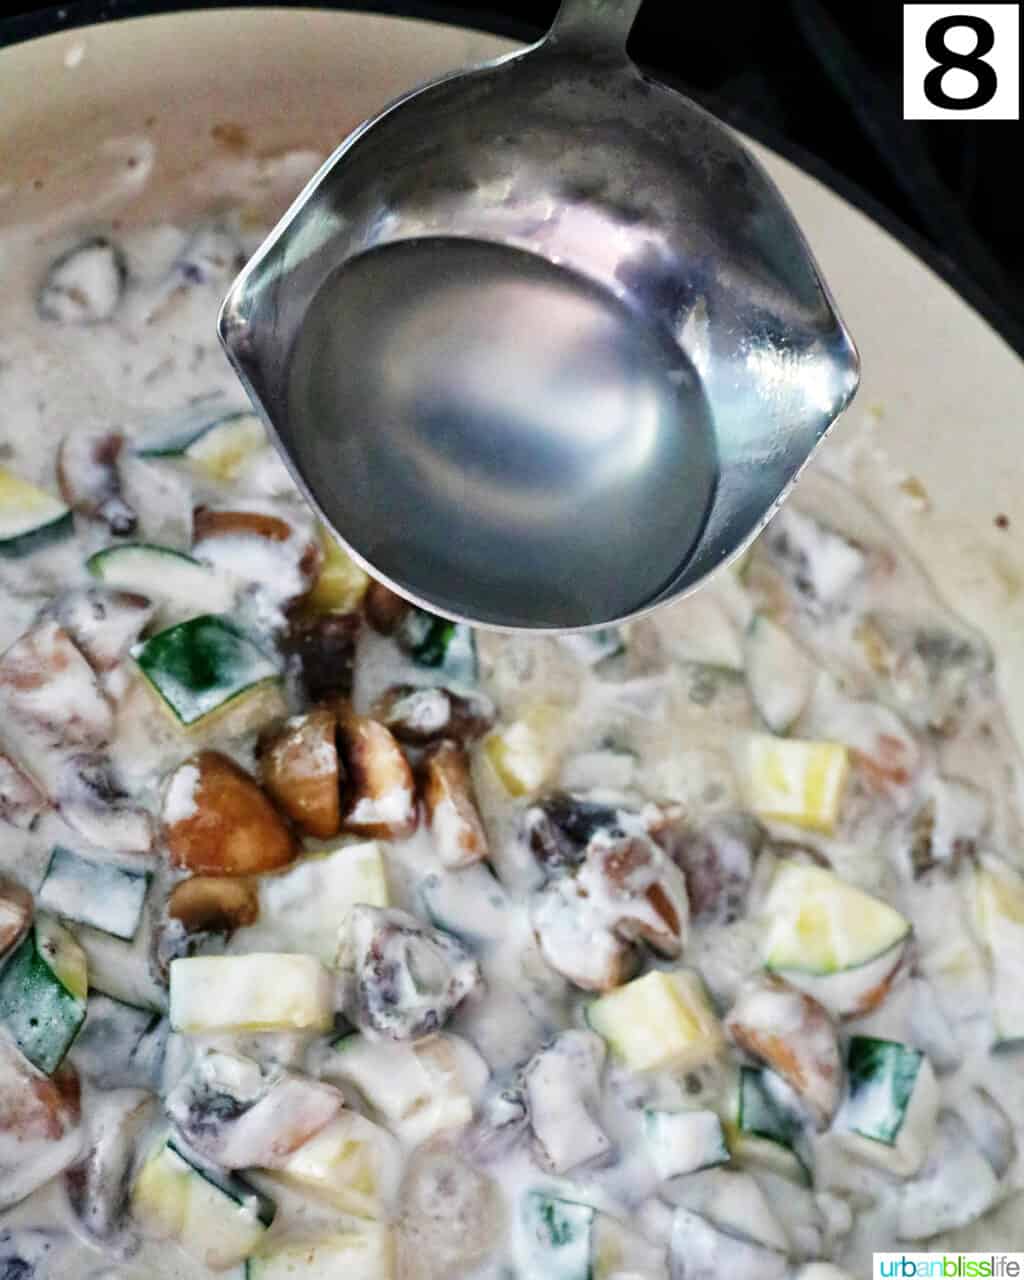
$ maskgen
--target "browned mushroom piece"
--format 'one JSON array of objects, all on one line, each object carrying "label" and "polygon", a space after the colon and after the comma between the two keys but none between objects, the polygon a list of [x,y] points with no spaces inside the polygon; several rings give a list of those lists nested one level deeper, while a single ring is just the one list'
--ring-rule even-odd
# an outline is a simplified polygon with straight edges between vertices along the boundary
[{"label": "browned mushroom piece", "polygon": [[137,527],[137,514],[123,498],[118,464],[124,445],[124,436],[117,432],[76,431],[65,437],[59,448],[57,458],[57,477],[62,496],[72,509],[85,516],[101,521],[117,536],[130,536]]},{"label": "browned mushroom piece", "polygon": [[495,706],[488,697],[480,693],[462,694],[441,686],[422,686],[403,684],[389,687],[372,708],[374,717],[384,723],[400,741],[421,747],[447,738],[465,744],[475,740],[492,728],[496,715]]},{"label": "browned mushroom piece", "polygon": [[337,717],[331,709],[319,708],[305,714],[290,718],[283,725],[264,734],[259,743],[259,758],[264,787],[281,810],[303,833],[318,839],[329,839],[340,831],[342,767],[337,747]]},{"label": "browned mushroom piece", "polygon": [[127,657],[130,649],[155,614],[155,605],[144,596],[131,592],[90,586],[66,592],[55,601],[50,611],[94,669],[101,673],[111,670]]},{"label": "browned mushroom piece", "polygon": [[531,904],[531,923],[541,954],[550,967],[576,986],[587,991],[606,992],[627,982],[638,966],[639,954],[637,947],[611,929],[599,905],[592,900],[572,877],[565,876],[549,882],[534,898]]},{"label": "browned mushroom piece", "polygon": [[431,748],[422,764],[423,798],[431,834],[442,864],[449,869],[458,869],[488,858],[488,842],[478,809],[466,751],[455,742],[444,741]]},{"label": "browned mushroom piece", "polygon": [[526,810],[523,820],[524,836],[538,862],[549,872],[558,873],[582,864],[586,856],[588,845],[599,831],[619,836],[624,835],[620,813],[616,808],[562,791],[553,791]]},{"label": "browned mushroom piece", "polygon": [[714,816],[699,824],[691,825],[679,816],[652,830],[652,836],[682,869],[686,883],[692,918],[696,922],[730,923],[743,914],[758,852],[763,840],[763,832],[755,820],[746,815],[727,813]]},{"label": "browned mushroom piece", "polygon": [[167,905],[167,916],[181,923],[187,934],[209,933],[230,934],[239,928],[255,924],[259,916],[259,896],[255,884],[245,878],[214,876],[193,876],[177,884],[171,892]]},{"label": "browned mushroom piece", "polygon": [[387,728],[371,718],[357,715],[347,703],[338,703],[339,743],[348,778],[348,786],[342,826],[346,830],[373,837],[400,839],[408,836],[415,830],[418,818],[412,770],[397,741]]},{"label": "browned mushroom piece", "polygon": [[60,1173],[77,1158],[81,1149],[81,1091],[77,1074],[69,1062],[64,1062],[50,1078],[39,1071],[24,1057],[7,1031],[0,1027],[0,1132],[0,1209],[13,1205]]},{"label": "browned mushroom piece", "polygon": [[410,610],[410,604],[383,584],[375,580],[371,580],[363,600],[364,615],[372,628],[381,634],[392,635]]},{"label": "browned mushroom piece", "polygon": [[[278,516],[255,510],[219,510],[201,506],[193,512],[193,553],[197,558],[286,595],[286,603],[295,603],[311,591],[319,575],[323,559],[322,549],[317,536],[304,536],[290,523]],[[258,548],[261,540],[275,550],[273,555],[259,555]]]},{"label": "browned mushroom piece", "polygon": [[298,846],[290,830],[255,780],[228,757],[216,751],[205,751],[180,765],[168,781],[163,808],[164,833],[173,865],[201,875],[240,876],[273,871],[289,864],[297,856]]},{"label": "browned mushroom piece", "polygon": [[826,1009],[817,1001],[774,974],[760,973],[746,979],[724,1023],[727,1033],[734,1044],[753,1058],[765,1064],[789,1085],[804,1105],[814,1125],[819,1131],[828,1127],[839,1105],[843,1082],[843,1071],[836,1026]]},{"label": "browned mushroom piece", "polygon": [[578,888],[601,904],[609,929],[627,941],[642,940],[663,956],[674,959],[681,954],[688,926],[689,908],[685,881],[680,870],[654,842],[642,834],[616,838],[601,832],[591,841],[586,860],[576,879]]},{"label": "browned mushroom piece", "polygon": [[127,1257],[139,1244],[129,1223],[127,1210],[130,1179],[139,1143],[156,1108],[156,1098],[145,1090],[126,1088],[107,1092],[97,1092],[92,1099],[86,1126],[86,1148],[82,1158],[65,1171],[63,1180],[69,1206],[80,1227],[88,1237],[119,1257]]},{"label": "browned mushroom piece", "polygon": [[295,658],[303,690],[310,701],[316,702],[348,697],[352,689],[356,642],[361,623],[360,616],[355,613],[292,617],[282,646],[287,653]]},{"label": "browned mushroom piece", "polygon": [[6,754],[0,753],[0,820],[16,828],[27,830],[32,826],[47,803],[45,795],[30,777]]},{"label": "browned mushroom piece", "polygon": [[33,900],[31,894],[17,882],[5,875],[0,874],[0,960],[17,945],[27,931],[33,915]]}]

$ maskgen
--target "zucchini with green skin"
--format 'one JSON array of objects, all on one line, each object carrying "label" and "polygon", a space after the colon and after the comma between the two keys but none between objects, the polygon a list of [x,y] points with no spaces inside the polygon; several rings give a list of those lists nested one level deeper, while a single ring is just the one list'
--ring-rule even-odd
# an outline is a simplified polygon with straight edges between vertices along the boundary
[{"label": "zucchini with green skin", "polygon": [[799,1183],[807,1184],[811,1181],[810,1172],[798,1148],[801,1134],[799,1124],[773,1096],[767,1087],[767,1072],[742,1066],[738,1085],[736,1123],[732,1144],[734,1153],[741,1162],[764,1165]]},{"label": "zucchini with green skin", "polygon": [[245,1280],[342,1280],[391,1280],[394,1274],[393,1242],[388,1228],[366,1225],[357,1230],[348,1230],[332,1236],[294,1242],[283,1241],[249,1258],[246,1265]]},{"label": "zucchini with green skin", "polygon": [[236,597],[236,588],[227,576],[183,552],[157,545],[135,542],[105,548],[90,557],[85,564],[92,576],[110,587],[146,596],[170,606],[177,612],[217,614],[230,609]]},{"label": "zucchini with green skin", "polygon": [[89,994],[86,1019],[71,1052],[71,1060],[86,1079],[102,1090],[127,1088],[158,1090],[169,1031],[168,1022],[162,1013],[146,1008],[140,1008],[93,990]]},{"label": "zucchini with green skin", "polygon": [[835,1128],[844,1147],[868,1161],[899,1176],[907,1177],[916,1173],[923,1163],[934,1135],[938,1113],[939,1090],[929,1062],[922,1052],[901,1043],[868,1036],[853,1036],[850,1041],[847,1060],[848,1096],[836,1119]]},{"label": "zucchini with green skin", "polygon": [[280,678],[278,666],[229,620],[215,615],[202,615],[164,630],[132,648],[132,655],[145,678],[178,722],[186,727],[194,726],[242,696]]},{"label": "zucchini with green skin", "polygon": [[727,1163],[731,1158],[721,1120],[715,1112],[708,1110],[698,1110],[674,1112],[647,1110],[644,1114],[644,1128],[651,1160],[660,1178],[668,1179]]},{"label": "zucchini with green skin", "polygon": [[328,970],[314,956],[279,953],[253,953],[242,955],[202,956],[174,959],[170,966],[170,1019],[173,1029],[190,1035],[216,1031],[328,1031],[333,1023],[333,991]]},{"label": "zucchini with green skin", "polygon": [[720,1026],[700,977],[694,970],[680,968],[673,971],[653,971],[606,994],[590,1005],[586,1015],[589,1026],[605,1039],[613,1051],[630,1069],[640,1072],[665,1069],[692,1070],[717,1057],[723,1044]]},{"label": "zucchini with green skin", "polygon": [[0,558],[20,558],[42,548],[70,537],[73,533],[73,519],[69,507],[59,499],[19,477],[7,469],[0,466]]},{"label": "zucchini with green skin", "polygon": [[468,625],[437,617],[423,610],[411,609],[402,621],[396,635],[399,645],[417,665],[435,670],[438,674],[459,683],[475,683],[478,677],[478,663],[474,633]]},{"label": "zucchini with green skin", "polygon": [[183,457],[191,446],[220,425],[253,416],[247,409],[228,410],[221,404],[208,403],[191,406],[153,422],[146,426],[133,442],[133,451],[136,456],[147,458],[170,458]]},{"label": "zucchini with green skin", "polygon": [[132,1216],[147,1235],[179,1243],[190,1255],[212,1269],[223,1270],[243,1261],[258,1249],[277,1211],[274,1202],[236,1174],[229,1176],[201,1164],[171,1138],[165,1138],[144,1163],[131,1190]]},{"label": "zucchini with green skin", "polygon": [[61,846],[55,846],[47,871],[37,896],[40,905],[57,916],[87,925],[126,941],[131,940],[137,932],[149,883],[149,874],[129,870],[113,864],[89,860]]},{"label": "zucchini with green skin", "polygon": [[525,1197],[520,1210],[519,1253],[523,1276],[543,1277],[547,1280],[593,1280],[593,1240],[597,1211],[591,1206],[566,1200],[542,1191],[529,1191]]},{"label": "zucchini with green skin", "polygon": [[0,974],[0,1023],[6,1027],[27,1059],[42,1072],[52,1075],[64,1058],[85,1020],[88,985],[88,974],[85,953],[74,938],[56,919],[38,914],[33,925]]}]

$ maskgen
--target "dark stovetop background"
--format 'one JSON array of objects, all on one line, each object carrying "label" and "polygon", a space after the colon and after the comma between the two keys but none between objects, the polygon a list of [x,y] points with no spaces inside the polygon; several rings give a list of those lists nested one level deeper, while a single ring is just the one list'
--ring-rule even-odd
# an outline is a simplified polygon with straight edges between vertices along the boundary
[{"label": "dark stovetop background", "polygon": [[[1019,203],[1011,196],[1024,155],[1024,127],[1017,121],[902,121],[902,0],[645,0],[629,46],[636,61],[662,74],[727,119],[802,163],[877,217],[938,267],[1024,354],[1024,244]],[[556,0],[349,0],[338,7],[404,13],[473,25],[528,39],[539,35],[553,18]],[[58,11],[16,2],[1,38],[21,39],[40,30],[166,8],[202,7],[225,0],[73,0]]]}]

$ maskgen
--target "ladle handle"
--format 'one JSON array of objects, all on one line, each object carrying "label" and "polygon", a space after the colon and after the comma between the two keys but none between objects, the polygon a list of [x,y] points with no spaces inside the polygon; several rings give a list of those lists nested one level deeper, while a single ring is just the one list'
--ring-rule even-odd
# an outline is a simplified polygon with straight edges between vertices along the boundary
[{"label": "ladle handle", "polygon": [[643,0],[563,0],[547,39],[553,43],[566,43],[570,41],[587,46],[596,52],[624,54],[628,37]]}]

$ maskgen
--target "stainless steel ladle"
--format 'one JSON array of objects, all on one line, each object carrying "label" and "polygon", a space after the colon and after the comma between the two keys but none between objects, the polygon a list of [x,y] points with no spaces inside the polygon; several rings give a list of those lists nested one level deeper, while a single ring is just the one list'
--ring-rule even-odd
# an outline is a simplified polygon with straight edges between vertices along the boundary
[{"label": "stainless steel ladle", "polygon": [[300,486],[355,558],[402,595],[438,614],[500,628],[573,629],[612,624],[686,593],[745,546],[772,515],[858,384],[858,356],[798,227],[775,185],[730,131],[695,104],[640,72],[624,53],[625,41],[641,0],[565,0],[550,33],[536,46],[414,90],[359,127],[325,163],[233,285],[219,318],[222,343]]}]

